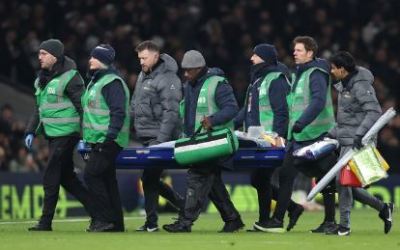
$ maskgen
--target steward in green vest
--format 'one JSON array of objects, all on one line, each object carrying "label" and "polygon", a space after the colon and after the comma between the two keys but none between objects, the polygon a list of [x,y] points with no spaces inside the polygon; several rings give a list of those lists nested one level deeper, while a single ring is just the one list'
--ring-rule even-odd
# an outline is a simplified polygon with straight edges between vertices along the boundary
[{"label": "steward in green vest", "polygon": [[[289,91],[289,83],[287,78],[289,71],[286,66],[277,61],[277,52],[274,46],[266,43],[255,46],[251,59],[252,65],[250,71],[250,83],[247,90],[244,107],[240,111],[235,120],[235,127],[243,127],[247,133],[249,126],[262,126],[265,131],[273,132],[277,133],[279,137],[276,141],[276,145],[281,146],[282,141],[286,138],[288,123],[288,106],[286,102],[286,97]],[[271,184],[271,178],[275,168],[259,168],[252,170],[250,178],[251,184],[257,191],[259,210],[259,220],[253,223],[253,230],[257,231],[262,230],[270,216],[271,199],[278,199],[278,189]],[[298,211],[302,211],[302,206],[291,201],[291,204],[288,209],[290,216],[290,225],[294,225],[296,222],[291,215]]]},{"label": "steward in green vest", "polygon": [[36,100],[36,109],[27,127],[25,142],[27,148],[31,150],[34,135],[42,134],[49,140],[49,159],[44,174],[43,181],[44,195],[42,215],[37,225],[29,228],[32,231],[52,231],[52,223],[57,203],[60,186],[77,198],[84,206],[89,215],[92,215],[91,205],[88,192],[77,177],[74,171],[73,154],[75,147],[79,140],[80,132],[80,118],[82,115],[82,108],[80,100],[84,89],[84,85],[81,75],[77,72],[75,62],[63,54],[64,46],[59,40],[53,39],[49,39],[40,44],[38,57],[40,66],[40,70],[37,78],[34,83]]},{"label": "steward in green vest", "polygon": [[[288,102],[290,105],[289,139],[299,141],[309,141],[320,137],[325,134],[334,126],[335,122],[332,103],[329,70],[325,67],[326,61],[321,59],[317,59],[305,64],[307,65],[298,66],[296,75],[293,81],[292,89],[288,98]],[[311,75],[315,72],[320,72],[320,74]],[[324,83],[322,84],[314,84],[316,83]]]},{"label": "steward in green vest", "polygon": [[277,61],[277,55],[275,46],[267,44],[259,44],[254,49],[254,53],[250,59],[253,64],[250,70],[250,83],[247,89],[244,106],[235,118],[235,127],[242,127],[246,132],[250,126],[262,126],[265,131],[275,132],[281,137],[286,138],[287,132],[289,114],[286,99],[290,87],[288,79],[289,71],[285,65]]},{"label": "steward in green vest", "polygon": [[[238,106],[231,87],[220,69],[206,67],[206,63],[202,54],[194,49],[186,52],[181,63],[186,80],[184,91],[184,100],[181,104],[181,114],[184,124],[184,132],[186,136],[192,136],[197,128],[201,127],[205,129],[214,129],[224,127],[229,127],[233,129],[233,124],[232,120],[238,111]],[[174,223],[162,226],[167,232],[190,232],[193,224],[200,214],[205,201],[208,196],[218,209],[225,223],[222,232],[233,232],[243,228],[244,225],[238,212],[231,201],[221,177],[221,161],[215,161],[198,164],[188,170],[187,190],[184,211],[180,211],[178,220]]]},{"label": "steward in green vest", "polygon": [[[83,120],[83,137],[84,141],[93,144],[102,143],[108,140],[113,140],[121,147],[126,147],[129,142],[129,126],[130,122],[129,115],[129,96],[130,94],[127,86],[123,79],[116,74],[113,70],[101,70],[96,72],[95,77],[90,81],[84,94],[82,97],[82,103],[84,111]],[[125,101],[123,102],[120,100],[116,101],[110,97],[114,94]],[[112,86],[121,86],[121,89],[117,89]],[[119,104],[119,106],[115,106],[112,104]],[[115,108],[115,110],[110,109]]]},{"label": "steward in green vest", "polygon": [[[269,232],[284,232],[283,223],[285,213],[289,206],[295,178],[299,170],[307,176],[321,178],[335,163],[337,157],[333,153],[317,161],[307,161],[293,157],[293,152],[298,149],[311,144],[323,138],[334,124],[334,118],[330,93],[330,87],[329,64],[325,60],[316,58],[318,46],[312,37],[304,36],[300,36],[293,39],[294,50],[293,54],[296,65],[296,69],[292,82],[291,91],[288,97],[289,113],[289,120],[288,143],[284,160],[279,173],[279,194],[275,210],[271,219],[265,224],[261,230]],[[333,182],[323,191],[325,206],[325,220],[329,225],[334,222],[335,213],[334,200],[334,193],[335,183]],[[318,233],[321,229],[312,231]]]},{"label": "steward in green vest", "polygon": [[288,98],[290,119],[289,120],[289,130],[288,139],[298,141],[308,141],[317,139],[326,134],[335,124],[331,93],[331,82],[329,70],[329,66],[326,60],[318,58],[299,65],[297,65],[296,72],[292,81],[292,88]]},{"label": "steward in green vest", "polygon": [[116,177],[116,170],[115,161],[122,148],[127,146],[129,142],[129,91],[124,81],[118,75],[112,64],[115,57],[115,50],[109,45],[103,44],[94,48],[91,53],[91,57],[89,61],[89,73],[91,79],[82,98],[82,105],[84,110],[83,121],[83,138],[85,142],[90,144],[92,148],[84,174],[84,178],[90,192],[96,211],[88,228],[88,232],[124,231],[124,224],[120,197]]},{"label": "steward in green vest", "polygon": [[26,132],[29,134],[33,134],[37,135],[42,134],[48,138],[66,136],[73,134],[79,136],[80,130],[80,117],[82,114],[82,108],[80,100],[84,89],[84,85],[82,77],[76,69],[76,65],[74,61],[68,57],[64,57],[62,63],[55,64],[55,68],[50,71],[42,68],[34,83],[37,109],[31,119]]}]

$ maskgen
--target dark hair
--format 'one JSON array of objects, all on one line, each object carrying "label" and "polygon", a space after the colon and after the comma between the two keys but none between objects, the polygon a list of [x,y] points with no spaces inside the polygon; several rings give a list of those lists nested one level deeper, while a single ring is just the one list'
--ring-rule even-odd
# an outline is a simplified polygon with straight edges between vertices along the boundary
[{"label": "dark hair", "polygon": [[303,43],[306,50],[307,51],[313,51],[313,57],[315,57],[318,51],[318,47],[317,43],[314,38],[313,38],[309,36],[298,36],[294,38],[293,43],[293,47],[298,43]]},{"label": "dark hair", "polygon": [[147,50],[156,52],[160,52],[160,47],[154,42],[150,40],[147,40],[142,42],[136,47],[135,51],[138,52],[140,52],[147,49]]},{"label": "dark hair", "polygon": [[6,103],[2,105],[0,109],[1,112],[5,111],[3,110],[8,110],[13,111],[13,107],[8,103]]},{"label": "dark hair", "polygon": [[329,59],[330,63],[334,64],[335,66],[339,68],[342,67],[348,72],[352,72],[354,71],[356,66],[355,63],[354,57],[348,52],[346,51],[340,51],[335,54]]}]

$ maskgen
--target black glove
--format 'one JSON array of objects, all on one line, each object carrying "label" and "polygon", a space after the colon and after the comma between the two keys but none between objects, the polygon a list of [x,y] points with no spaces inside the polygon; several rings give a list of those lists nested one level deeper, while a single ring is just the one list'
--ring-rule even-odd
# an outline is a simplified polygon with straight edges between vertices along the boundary
[{"label": "black glove", "polygon": [[303,129],[303,127],[297,122],[296,121],[292,128],[292,132],[295,133],[300,133]]},{"label": "black glove", "polygon": [[362,142],[362,136],[358,135],[357,134],[354,138],[353,143],[353,149],[361,149],[363,147]]},{"label": "black glove", "polygon": [[97,143],[94,149],[94,150],[98,152],[102,152],[106,150],[108,148],[113,144],[114,144],[114,141],[110,139],[108,139],[106,138],[104,142],[100,143]]}]

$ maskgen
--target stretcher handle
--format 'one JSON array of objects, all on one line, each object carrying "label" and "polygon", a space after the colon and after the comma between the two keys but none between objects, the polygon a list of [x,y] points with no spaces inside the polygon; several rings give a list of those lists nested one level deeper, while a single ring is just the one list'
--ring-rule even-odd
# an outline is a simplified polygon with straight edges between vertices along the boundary
[{"label": "stretcher handle", "polygon": [[[200,133],[202,129],[202,125],[200,125],[196,130],[194,134],[191,136],[191,140],[195,140],[195,138],[199,133],[200,135]],[[211,137],[211,132],[213,129],[211,128],[209,129],[207,129],[207,136],[210,137]]]}]

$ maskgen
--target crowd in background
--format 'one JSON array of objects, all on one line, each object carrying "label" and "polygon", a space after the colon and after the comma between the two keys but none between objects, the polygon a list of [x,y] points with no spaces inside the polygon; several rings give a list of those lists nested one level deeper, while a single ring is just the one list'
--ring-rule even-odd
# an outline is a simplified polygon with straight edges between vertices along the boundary
[{"label": "crowd in background", "polygon": [[[218,66],[224,70],[233,86],[238,102],[242,103],[249,79],[248,75],[252,50],[257,43],[266,42],[276,45],[281,61],[293,68],[291,40],[298,35],[309,35],[314,37],[319,45],[319,56],[329,58],[332,53],[341,49],[347,50],[353,54],[359,64],[367,67],[375,74],[375,88],[380,102],[384,110],[392,106],[399,108],[400,89],[396,86],[400,79],[400,17],[397,13],[400,8],[400,2],[395,0],[360,1],[354,0],[287,0],[275,1],[253,0],[193,0],[189,1],[155,0],[123,0],[113,3],[106,0],[76,0],[30,1],[0,1],[0,26],[1,30],[0,75],[5,76],[11,83],[18,83],[33,91],[33,81],[38,68],[37,53],[40,42],[49,38],[59,38],[65,45],[65,53],[77,62],[79,71],[85,75],[90,50],[100,43],[109,43],[116,49],[116,66],[133,91],[140,67],[134,47],[143,40],[152,39],[158,42],[166,53],[171,54],[179,63],[186,49],[196,49],[202,51],[209,66]],[[22,142],[25,121],[16,121],[13,117],[13,108],[6,105],[1,108],[0,127],[0,170],[18,172],[41,171],[48,156],[47,146],[41,141],[37,141],[33,155],[25,149]],[[398,115],[379,135],[379,146],[384,156],[393,167],[392,171],[399,171],[396,166],[400,166],[400,116]]]}]

